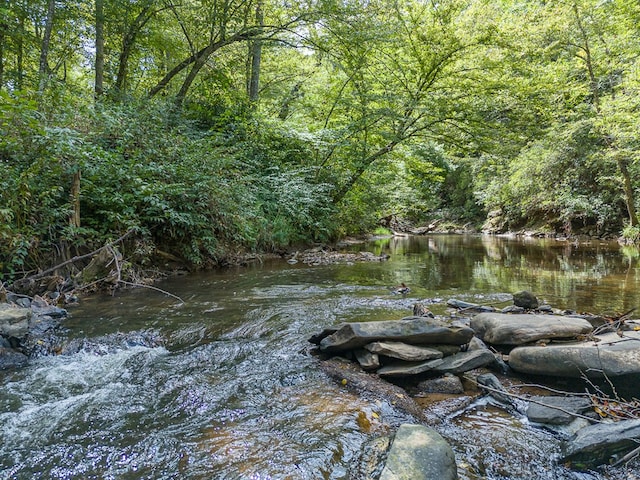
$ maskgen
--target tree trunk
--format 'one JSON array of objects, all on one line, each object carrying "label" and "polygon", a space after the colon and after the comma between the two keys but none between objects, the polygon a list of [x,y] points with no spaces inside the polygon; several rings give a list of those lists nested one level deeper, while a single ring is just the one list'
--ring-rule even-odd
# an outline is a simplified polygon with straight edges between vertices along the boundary
[{"label": "tree trunk", "polygon": [[114,86],[117,95],[127,90],[127,83],[128,65],[130,57],[138,35],[146,23],[150,20],[153,15],[151,9],[153,2],[148,2],[143,9],[138,15],[127,31],[123,39],[122,49],[119,56],[118,66],[118,70]]},{"label": "tree trunk", "polygon": [[[2,90],[4,83],[4,53],[5,33],[8,27],[8,23],[7,18],[4,13],[1,13],[2,17],[0,19],[0,90]],[[8,7],[5,0],[0,3],[0,12],[8,11]]]},{"label": "tree trunk", "polygon": [[[261,62],[262,46],[262,40],[258,38],[251,42],[250,53],[250,57],[251,61],[248,85],[248,98],[251,106],[256,110],[259,98],[259,82]],[[264,18],[262,10],[262,2],[259,1],[256,8],[256,23],[261,29],[264,25]]]},{"label": "tree trunk", "polygon": [[41,48],[39,66],[39,84],[38,89],[39,93],[43,92],[48,82],[50,70],[48,63],[48,59],[55,12],[55,0],[48,0],[47,14]]},{"label": "tree trunk", "polygon": [[617,164],[622,176],[623,182],[623,188],[625,196],[625,201],[627,208],[631,226],[638,226],[639,223],[635,208],[635,198],[630,175],[628,169],[628,161],[619,155],[617,156]]},{"label": "tree trunk", "polygon": [[69,218],[69,225],[73,227],[80,227],[80,219],[81,221],[80,212],[80,186],[81,174],[79,170],[73,174],[73,176],[71,189],[70,194],[70,201],[72,208],[72,212]]},{"label": "tree trunk", "polygon": [[95,0],[95,45],[96,49],[95,66],[95,98],[97,99],[102,96],[104,92],[104,88],[103,84],[104,80],[104,0]]},{"label": "tree trunk", "polygon": [[248,40],[258,33],[250,30],[237,33],[228,38],[211,43],[185,59],[169,71],[148,93],[148,97],[152,97],[164,89],[170,83],[172,79],[190,65],[197,62],[203,63],[197,68],[194,67],[190,73],[194,77],[184,81],[179,93],[176,97],[177,103],[181,103],[188,89],[198,73],[210,55],[214,52],[227,45],[240,41]]},{"label": "tree trunk", "polygon": [[18,90],[22,90],[23,86],[24,68],[24,41],[23,41],[25,29],[25,17],[23,11],[19,9],[19,28],[16,41],[16,47],[17,51],[16,56],[16,82]]}]

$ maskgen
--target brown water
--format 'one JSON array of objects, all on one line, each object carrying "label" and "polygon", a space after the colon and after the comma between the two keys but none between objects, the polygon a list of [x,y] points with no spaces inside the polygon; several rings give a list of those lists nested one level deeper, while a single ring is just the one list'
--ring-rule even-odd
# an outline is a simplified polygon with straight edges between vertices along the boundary
[{"label": "brown water", "polygon": [[[386,402],[365,400],[327,377],[307,350],[307,338],[325,326],[348,320],[396,319],[409,314],[415,301],[429,300],[436,314],[448,314],[445,302],[449,297],[501,307],[510,303],[511,292],[527,288],[555,307],[592,312],[624,312],[640,304],[640,280],[636,249],[623,250],[611,243],[576,244],[546,240],[522,240],[488,237],[437,236],[379,240],[363,247],[370,251],[392,255],[388,262],[310,267],[278,261],[169,279],[157,285],[185,300],[184,305],[156,291],[141,289],[84,299],[65,322],[69,339],[88,339],[81,353],[37,359],[23,370],[0,373],[0,478],[33,479],[354,479],[359,461],[371,439],[388,434],[408,418]],[[528,425],[525,420],[480,403],[455,415],[443,414],[438,429],[454,446],[462,479],[630,479],[626,469],[578,473],[557,465],[562,436]],[[403,281],[412,288],[407,296],[393,295],[389,288]],[[164,338],[164,347],[150,347],[143,339],[150,335]],[[117,332],[136,333],[124,340]]]}]

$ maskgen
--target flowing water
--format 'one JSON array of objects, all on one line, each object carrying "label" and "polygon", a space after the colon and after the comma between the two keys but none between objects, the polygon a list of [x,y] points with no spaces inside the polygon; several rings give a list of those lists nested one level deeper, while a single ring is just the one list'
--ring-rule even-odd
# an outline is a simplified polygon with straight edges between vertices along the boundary
[{"label": "flowing water", "polygon": [[[24,369],[0,372],[0,479],[348,479],[356,477],[357,465],[373,439],[390,434],[405,418],[388,402],[367,400],[327,376],[308,352],[307,338],[327,326],[343,321],[397,319],[410,314],[413,302],[429,300],[436,314],[448,314],[444,301],[454,298],[501,307],[508,304],[512,292],[527,288],[555,307],[592,312],[624,312],[640,304],[640,277],[636,251],[608,243],[578,244],[558,241],[455,236],[383,239],[357,248],[392,255],[387,262],[320,266],[290,265],[282,261],[171,278],[156,285],[184,299],[184,304],[155,290],[139,289],[83,299],[64,322],[65,336],[83,346],[77,353],[35,359]],[[624,468],[574,473],[557,464],[562,438],[490,406],[480,404],[451,416],[443,414],[437,429],[454,447],[462,479],[578,479],[631,478]],[[389,288],[403,281],[412,288],[408,296],[394,295]]]}]

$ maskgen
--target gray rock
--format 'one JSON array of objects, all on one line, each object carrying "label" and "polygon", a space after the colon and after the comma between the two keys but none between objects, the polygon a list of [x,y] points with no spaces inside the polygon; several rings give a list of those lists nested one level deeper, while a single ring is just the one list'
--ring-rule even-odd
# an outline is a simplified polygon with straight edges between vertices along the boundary
[{"label": "gray rock", "polygon": [[380,368],[381,364],[378,355],[367,350],[362,348],[354,350],[354,354],[356,359],[361,367],[365,370],[374,370]]},{"label": "gray rock", "polygon": [[490,306],[485,306],[473,303],[463,301],[456,299],[447,299],[447,305],[451,307],[467,311],[474,312],[491,312],[495,311],[495,308]]},{"label": "gray rock", "polygon": [[538,308],[539,304],[537,297],[532,293],[528,291],[520,291],[513,294],[513,301],[515,306],[524,308],[525,309],[534,309]]},{"label": "gray rock", "polygon": [[570,464],[573,468],[582,469],[589,469],[602,464],[608,463],[613,456],[622,455],[637,447],[640,439],[640,418],[631,420],[624,420],[613,423],[602,423],[591,425],[580,430],[565,444],[562,462]]},{"label": "gray rock", "polygon": [[415,345],[437,343],[455,345],[462,345],[468,342],[474,334],[470,327],[454,327],[443,322],[425,317],[407,317],[401,320],[391,321],[363,322],[346,323],[334,333],[322,339],[320,343],[320,349],[328,353],[335,353],[360,347],[373,342],[383,340],[404,342]]},{"label": "gray rock", "polygon": [[413,316],[424,317],[422,316],[427,317],[434,318],[434,314],[432,313],[428,307],[428,304],[420,302],[418,302],[414,304],[413,309]]},{"label": "gray rock", "polygon": [[523,346],[514,348],[509,355],[509,366],[514,370],[520,373],[580,378],[583,374],[590,378],[614,377],[631,374],[640,374],[640,332],[632,331],[624,331],[624,339],[613,333],[598,335],[599,342],[588,341],[572,343],[550,344],[544,347],[532,346]]},{"label": "gray rock", "polygon": [[499,313],[482,313],[475,316],[471,321],[470,325],[478,337],[489,344],[504,345],[521,345],[543,339],[572,338],[591,332],[592,328],[591,324],[583,319],[554,315],[505,314]]},{"label": "gray rock", "polygon": [[589,399],[582,397],[544,396],[533,396],[526,412],[528,419],[533,422],[557,425],[566,425],[572,422],[577,416],[572,414],[582,414],[592,409],[592,405]]},{"label": "gray rock", "polygon": [[8,348],[0,347],[0,370],[11,368],[21,367],[25,365],[28,361],[28,357],[22,353],[12,349]]},{"label": "gray rock", "polygon": [[0,304],[0,335],[7,337],[23,338],[28,332],[29,326],[29,320],[31,319],[32,313],[31,309],[14,307],[4,304]]},{"label": "gray rock", "polygon": [[489,365],[495,362],[495,356],[488,350],[471,350],[473,351],[462,352],[443,358],[442,363],[434,368],[433,371],[439,373],[449,373],[458,374],[481,367]]},{"label": "gray rock", "polygon": [[419,393],[433,393],[456,394],[460,394],[464,393],[464,388],[460,378],[452,374],[446,374],[442,377],[429,379],[419,382],[416,387]]},{"label": "gray rock", "polygon": [[433,369],[442,363],[443,359],[436,359],[422,362],[405,362],[401,361],[389,363],[381,368],[375,373],[382,377],[403,377],[417,375]]},{"label": "gray rock", "polygon": [[15,302],[17,306],[24,308],[31,308],[31,301],[29,298],[25,297],[19,297],[21,298],[17,298]]},{"label": "gray rock", "polygon": [[[507,405],[513,405],[513,400],[511,396],[509,396],[507,391],[495,375],[489,373],[478,375],[476,380],[480,389],[484,391],[496,400]],[[489,388],[482,388],[487,387]]]},{"label": "gray rock", "polygon": [[516,314],[524,313],[525,309],[522,307],[521,307],[513,305],[503,308],[500,312],[501,313],[505,313],[505,314],[509,313]]},{"label": "gray rock", "polygon": [[401,342],[383,342],[375,342],[365,345],[364,349],[376,354],[407,361],[419,361],[435,359],[444,357],[441,351],[422,346],[415,345],[411,345]]},{"label": "gray rock", "polygon": [[320,333],[312,335],[308,340],[311,344],[312,343],[316,345],[320,345],[321,341],[328,336],[333,334],[337,332],[345,324],[343,323],[337,325],[329,327],[324,328]]},{"label": "gray rock", "polygon": [[399,428],[394,439],[384,468],[380,476],[380,480],[454,480],[458,478],[455,457],[453,451],[444,438],[431,428],[419,425],[402,424]]}]

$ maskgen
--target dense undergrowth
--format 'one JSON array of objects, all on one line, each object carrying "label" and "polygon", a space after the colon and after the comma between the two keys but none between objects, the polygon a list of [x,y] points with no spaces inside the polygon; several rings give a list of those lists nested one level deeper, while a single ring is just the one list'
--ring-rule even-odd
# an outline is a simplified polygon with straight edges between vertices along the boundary
[{"label": "dense undergrowth", "polygon": [[[152,260],[154,250],[161,251],[194,267],[218,263],[237,252],[276,251],[293,244],[328,240],[334,232],[329,185],[321,181],[313,168],[306,166],[310,148],[299,139],[284,136],[272,127],[240,117],[217,128],[204,127],[167,102],[85,105],[44,117],[33,102],[15,101],[4,95],[1,113],[0,160],[4,167],[0,180],[0,269],[6,278],[17,277],[96,248],[127,231],[136,230],[129,240],[136,260],[143,264]],[[73,221],[74,200],[72,190],[75,175],[80,178],[79,225]]]}]

